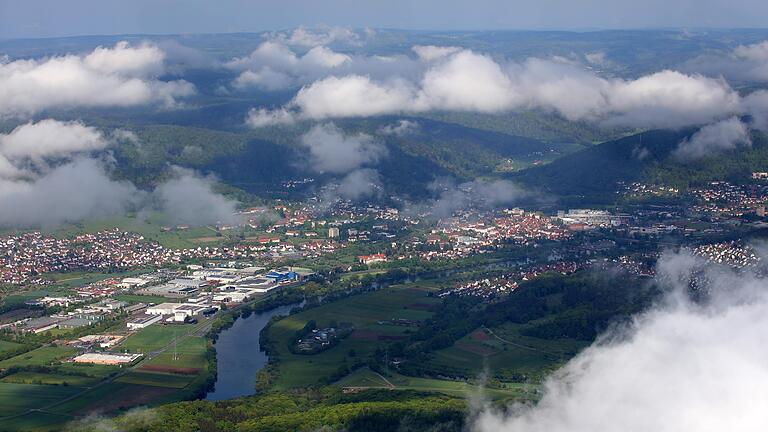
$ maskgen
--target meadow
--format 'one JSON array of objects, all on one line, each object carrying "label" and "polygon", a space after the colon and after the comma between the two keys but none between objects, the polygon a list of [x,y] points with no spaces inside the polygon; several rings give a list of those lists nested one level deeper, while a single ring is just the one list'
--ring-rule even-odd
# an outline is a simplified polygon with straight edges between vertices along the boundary
[{"label": "meadow", "polygon": [[[389,287],[373,292],[352,296],[281,319],[268,328],[267,337],[272,342],[279,358],[277,379],[275,389],[285,389],[315,384],[332,376],[344,364],[350,365],[360,358],[364,359],[375,351],[381,340],[390,340],[404,339],[416,328],[377,323],[394,319],[423,320],[431,317],[430,307],[440,301],[429,295],[432,287],[416,283]],[[289,344],[296,332],[302,328],[309,320],[314,320],[319,328],[326,327],[333,323],[349,322],[355,327],[355,331],[348,337],[342,340],[334,347],[313,355],[304,355],[292,354],[289,350]]]},{"label": "meadow", "polygon": [[539,391],[539,386],[535,385],[512,383],[505,383],[502,388],[490,388],[479,383],[474,384],[463,381],[456,381],[419,377],[409,377],[390,371],[382,375],[364,367],[355,371],[333,385],[338,387],[381,388],[397,390],[410,390],[434,392],[467,399],[479,396],[486,399],[510,401],[522,401],[535,399]]},{"label": "meadow", "polygon": [[43,366],[48,365],[73,355],[79,351],[75,348],[54,346],[45,346],[2,361],[0,361],[0,369],[3,369],[15,366]]}]

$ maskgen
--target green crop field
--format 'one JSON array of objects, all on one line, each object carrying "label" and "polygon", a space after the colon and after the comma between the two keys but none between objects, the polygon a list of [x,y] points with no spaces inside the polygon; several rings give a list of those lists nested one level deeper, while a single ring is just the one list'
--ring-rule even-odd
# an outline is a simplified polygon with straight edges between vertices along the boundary
[{"label": "green crop field", "polygon": [[0,369],[16,366],[41,366],[48,365],[62,359],[76,354],[78,350],[74,348],[66,347],[55,347],[49,346],[36,349],[5,360],[0,362]]},{"label": "green crop field", "polygon": [[198,247],[193,239],[208,237],[217,235],[215,229],[203,227],[166,231],[162,229],[164,225],[162,215],[156,214],[147,219],[132,217],[115,217],[106,219],[88,220],[58,229],[53,234],[59,238],[70,237],[85,233],[90,233],[117,228],[141,234],[149,241],[155,241],[168,248],[187,248]]},{"label": "green crop field", "polygon": [[[175,367],[184,368],[196,368],[201,369],[207,367],[207,362],[205,354],[207,347],[207,340],[202,337],[189,336],[179,341],[175,349],[171,348],[145,363],[146,365]],[[176,358],[174,360],[174,353]]]},{"label": "green crop field", "polygon": [[70,386],[24,384],[0,382],[0,417],[15,415],[20,414],[27,410],[39,408],[43,407],[65,398],[82,390],[81,388]]},{"label": "green crop field", "polygon": [[120,366],[102,365],[83,363],[64,363],[56,367],[56,370],[66,374],[74,374],[97,378],[103,378],[108,376],[121,370]]},{"label": "green crop field", "polygon": [[56,431],[62,429],[62,425],[73,420],[72,417],[44,412],[32,412],[21,416],[10,419],[2,420],[2,426],[4,431]]},{"label": "green crop field", "polygon": [[0,353],[7,351],[16,349],[22,347],[23,345],[21,344],[9,341],[0,340]]},{"label": "green crop field", "polygon": [[42,373],[21,371],[3,378],[0,382],[27,384],[68,385],[85,387],[95,383],[99,380],[95,377],[91,377],[72,375],[67,375],[51,373]]},{"label": "green crop field", "polygon": [[385,388],[404,390],[426,391],[447,394],[453,396],[469,398],[480,395],[486,398],[496,400],[531,400],[537,397],[539,389],[538,385],[511,383],[502,384],[504,388],[490,388],[461,381],[455,381],[415,377],[410,377],[390,372],[385,376],[374,372],[367,368],[360,368],[335,384],[339,387],[362,387]]},{"label": "green crop field", "polygon": [[[349,355],[351,349],[355,351],[355,357],[365,357],[372,353],[379,344],[379,337],[404,337],[415,328],[403,326],[383,325],[377,322],[398,318],[422,320],[432,315],[428,310],[429,305],[436,304],[439,300],[428,296],[429,291],[418,284],[409,284],[389,287],[375,292],[352,296],[344,299],[284,318],[270,327],[268,331],[268,338],[275,343],[279,356],[279,372],[275,388],[282,389],[311,385],[334,374],[343,363],[351,364],[356,360]],[[290,353],[288,346],[296,331],[300,330],[309,320],[315,320],[319,327],[328,326],[332,321],[353,323],[356,332],[344,339],[335,347],[313,355],[298,355]]]},{"label": "green crop field", "polygon": [[119,350],[127,350],[131,352],[137,352],[146,353],[160,349],[172,343],[174,338],[185,336],[190,330],[188,327],[179,325],[152,325],[136,332],[121,342],[119,346]]}]

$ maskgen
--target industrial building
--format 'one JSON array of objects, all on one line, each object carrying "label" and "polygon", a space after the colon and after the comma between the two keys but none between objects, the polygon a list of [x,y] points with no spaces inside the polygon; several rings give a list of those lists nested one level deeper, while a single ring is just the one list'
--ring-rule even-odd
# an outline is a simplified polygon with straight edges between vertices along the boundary
[{"label": "industrial building", "polygon": [[139,359],[144,355],[140,354],[127,354],[105,353],[85,353],[74,358],[72,362],[79,363],[86,363],[108,365],[120,365],[131,364]]}]

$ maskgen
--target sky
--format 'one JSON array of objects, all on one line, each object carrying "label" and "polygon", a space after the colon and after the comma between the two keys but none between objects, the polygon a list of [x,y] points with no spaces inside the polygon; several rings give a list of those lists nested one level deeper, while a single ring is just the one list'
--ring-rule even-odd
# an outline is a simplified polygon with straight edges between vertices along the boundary
[{"label": "sky", "polygon": [[246,32],[292,28],[301,25],[333,25],[337,26],[437,30],[499,30],[564,29],[568,30],[695,27],[702,28],[746,28],[765,27],[768,14],[768,2],[761,0],[481,0],[462,1],[452,0],[258,0],[254,1],[238,0],[205,1],[201,0],[66,0],[0,0],[0,35],[2,39],[115,34],[160,34]]}]

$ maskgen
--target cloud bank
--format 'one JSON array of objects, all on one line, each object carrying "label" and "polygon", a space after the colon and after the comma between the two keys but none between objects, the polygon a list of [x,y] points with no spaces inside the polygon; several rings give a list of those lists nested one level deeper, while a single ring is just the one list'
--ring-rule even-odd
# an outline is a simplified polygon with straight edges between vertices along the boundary
[{"label": "cloud bank", "polygon": [[300,144],[307,149],[308,168],[316,172],[338,174],[347,173],[364,165],[375,163],[387,154],[386,148],[371,136],[363,133],[352,135],[345,135],[343,131],[332,123],[327,123],[314,126],[305,134],[301,137]]},{"label": "cloud bank", "polygon": [[681,142],[673,153],[673,156],[681,160],[686,161],[693,160],[734,149],[741,146],[747,146],[751,145],[751,140],[748,126],[736,117],[732,117],[703,127],[689,138]]},{"label": "cloud bank", "polygon": [[[768,387],[762,384],[768,379],[768,297],[763,278],[752,272],[741,273],[702,262],[688,254],[666,254],[658,264],[659,279],[670,290],[665,304],[636,318],[627,330],[606,335],[571,361],[545,384],[543,399],[534,407],[513,406],[506,415],[487,407],[476,417],[471,429],[477,432],[594,432],[623,430],[640,432],[705,431],[761,431],[768,422]],[[687,294],[693,273],[708,280],[709,297],[705,303],[693,303]]]},{"label": "cloud bank", "polygon": [[166,216],[176,223],[198,226],[221,224],[231,225],[239,222],[236,212],[238,202],[217,193],[213,190],[214,178],[201,176],[191,170],[174,167],[173,172],[174,176],[157,187],[154,192],[155,198],[159,204],[159,209],[164,212]]},{"label": "cloud bank", "polygon": [[270,119],[275,123],[287,123],[296,119],[320,120],[347,117],[362,117],[403,113],[414,113],[438,110],[488,112],[499,112],[520,109],[541,109],[557,113],[570,120],[583,120],[638,127],[676,127],[707,123],[742,111],[741,98],[724,80],[666,70],[631,80],[604,78],[562,58],[543,59],[531,58],[522,62],[505,62],[470,50],[451,47],[416,47],[421,71],[415,79],[411,73],[393,73],[386,77],[375,77],[369,74],[354,73],[324,77],[302,87],[290,103],[274,112],[263,110],[250,112],[249,121],[253,126],[268,124]]},{"label": "cloud bank", "polygon": [[65,122],[47,119],[23,124],[6,134],[0,135],[0,226],[9,227],[53,226],[85,219],[122,215],[129,211],[154,208],[164,211],[172,222],[194,225],[236,222],[235,213],[237,203],[214,192],[212,188],[215,178],[202,177],[191,171],[173,167],[173,177],[152,191],[142,191],[130,182],[113,180],[110,175],[111,164],[105,152],[111,144],[120,140],[137,140],[136,136],[125,130],[115,130],[107,135],[78,121]]},{"label": "cloud bank", "polygon": [[194,85],[182,80],[162,81],[156,78],[165,71],[165,54],[158,46],[148,43],[132,46],[126,42],[119,42],[113,47],[99,47],[87,55],[64,55],[35,60],[17,60],[0,62],[0,116],[28,116],[46,110],[79,107],[127,107],[154,103],[170,106],[177,105],[177,99],[195,94]]}]

